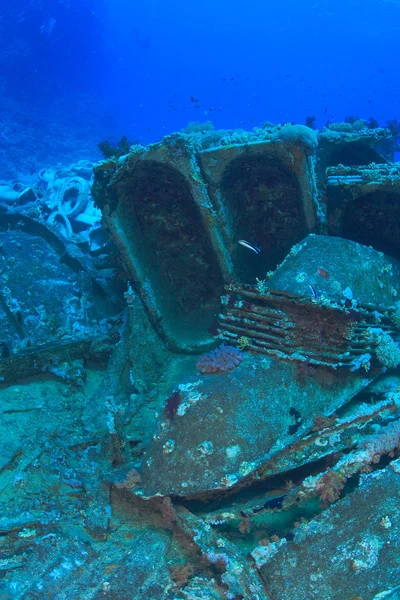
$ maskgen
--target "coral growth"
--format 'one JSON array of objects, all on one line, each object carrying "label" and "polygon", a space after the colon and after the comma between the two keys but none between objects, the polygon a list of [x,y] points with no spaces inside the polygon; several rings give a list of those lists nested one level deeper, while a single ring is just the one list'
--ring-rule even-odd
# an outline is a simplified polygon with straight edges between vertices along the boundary
[{"label": "coral growth", "polygon": [[291,144],[304,147],[305,151],[314,152],[318,145],[318,140],[317,133],[313,131],[310,127],[303,125],[297,125],[287,124],[277,133],[277,138],[289,144]]},{"label": "coral growth", "polygon": [[[357,450],[348,454],[343,456],[336,464],[336,465],[321,475],[311,476],[305,479],[301,486],[300,497],[307,497],[318,495],[324,503],[332,503],[339,499],[347,480],[358,473],[367,473],[372,469],[372,465],[379,463],[381,456],[385,454],[393,456],[400,451],[400,423],[395,421],[382,428],[375,434],[366,437],[358,445]],[[296,495],[299,496],[298,490]]]},{"label": "coral growth", "polygon": [[387,332],[384,332],[380,329],[372,329],[371,332],[373,342],[375,343],[375,352],[379,361],[384,367],[393,368],[397,366],[400,362],[400,347]]},{"label": "coral growth", "polygon": [[321,478],[316,488],[323,503],[332,503],[339,499],[347,479],[345,475],[339,472],[329,469]]},{"label": "coral growth", "polygon": [[99,149],[102,153],[105,159],[113,157],[117,157],[117,158],[129,153],[131,145],[132,145],[136,142],[130,142],[126,136],[123,136],[117,144],[116,146],[112,145],[108,139],[102,141],[97,145]]},{"label": "coral growth", "polygon": [[204,374],[216,374],[225,373],[233,370],[243,361],[243,355],[237,348],[222,344],[221,346],[208,353],[201,356],[197,362],[196,365],[197,370]]}]

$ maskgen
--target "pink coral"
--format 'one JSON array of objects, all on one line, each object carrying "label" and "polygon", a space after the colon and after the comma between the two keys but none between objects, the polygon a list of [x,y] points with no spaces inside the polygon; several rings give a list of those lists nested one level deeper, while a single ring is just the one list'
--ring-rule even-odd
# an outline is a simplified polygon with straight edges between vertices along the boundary
[{"label": "pink coral", "polygon": [[234,370],[242,361],[244,357],[242,353],[237,348],[223,344],[221,346],[208,353],[201,356],[197,362],[196,365],[197,370],[204,374],[219,374],[228,372]]}]

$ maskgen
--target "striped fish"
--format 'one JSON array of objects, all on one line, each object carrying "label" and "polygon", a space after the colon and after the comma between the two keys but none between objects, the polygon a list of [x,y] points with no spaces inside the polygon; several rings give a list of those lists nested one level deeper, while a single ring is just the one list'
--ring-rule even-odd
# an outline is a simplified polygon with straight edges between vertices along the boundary
[{"label": "striped fish", "polygon": [[261,250],[261,249],[250,242],[242,239],[237,241],[239,242],[238,243],[244,247],[245,247],[251,250],[257,254],[260,254]]}]

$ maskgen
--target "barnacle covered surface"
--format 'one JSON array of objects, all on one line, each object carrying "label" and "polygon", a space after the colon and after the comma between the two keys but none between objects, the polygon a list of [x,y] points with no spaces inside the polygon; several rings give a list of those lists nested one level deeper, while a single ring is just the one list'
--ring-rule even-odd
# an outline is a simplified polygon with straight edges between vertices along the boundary
[{"label": "barnacle covered surface", "polygon": [[[0,199],[0,434],[3,441],[0,456],[0,596],[5,599],[200,599],[291,600],[395,597],[398,585],[400,452],[399,275],[397,229],[398,165],[390,162],[395,144],[388,130],[334,125],[316,133],[303,127],[266,125],[251,132],[189,132],[173,135],[150,147],[133,147],[128,157],[110,158],[95,166],[80,164],[59,170],[44,169],[29,193],[7,188]],[[226,345],[236,360],[210,374],[195,368],[206,352],[217,358]],[[262,248],[260,256],[237,243],[239,236]],[[375,214],[379,227],[370,227]]]}]

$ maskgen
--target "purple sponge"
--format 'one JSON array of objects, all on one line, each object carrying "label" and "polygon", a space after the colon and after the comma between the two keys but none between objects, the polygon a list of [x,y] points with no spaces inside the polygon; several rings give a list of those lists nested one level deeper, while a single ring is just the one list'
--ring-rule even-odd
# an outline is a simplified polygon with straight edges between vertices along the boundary
[{"label": "purple sponge", "polygon": [[206,354],[202,355],[196,363],[196,367],[198,371],[204,374],[216,374],[225,373],[234,370],[242,361],[244,357],[242,353],[237,348],[223,344],[221,346]]}]

